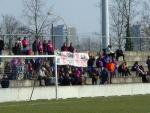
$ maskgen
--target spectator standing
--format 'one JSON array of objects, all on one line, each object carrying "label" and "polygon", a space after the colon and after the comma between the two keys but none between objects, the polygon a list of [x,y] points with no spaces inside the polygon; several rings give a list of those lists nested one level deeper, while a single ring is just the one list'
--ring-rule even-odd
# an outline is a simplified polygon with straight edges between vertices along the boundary
[{"label": "spectator standing", "polygon": [[29,46],[28,48],[29,44],[29,40],[28,42],[27,37],[24,37],[23,41],[22,39],[23,52],[23,54],[27,55],[28,54]]},{"label": "spectator standing", "polygon": [[140,64],[139,66],[138,61],[136,61],[133,65],[131,69],[131,71],[135,71],[136,72],[136,76],[140,75],[139,74],[139,70]]},{"label": "spectator standing", "polygon": [[61,48],[62,53],[63,52],[68,51],[68,48],[66,43],[65,41],[62,47]]},{"label": "spectator standing", "polygon": [[15,49],[16,52],[16,55],[21,55],[22,53],[22,43],[21,38],[18,38],[18,40],[15,46],[16,51]]},{"label": "spectator standing", "polygon": [[71,42],[69,48],[68,46],[68,51],[72,53],[74,53],[74,46],[73,48],[72,44]]},{"label": "spectator standing", "polygon": [[53,55],[54,53],[54,48],[51,40],[49,40],[47,45],[47,49],[48,55]]},{"label": "spectator standing", "polygon": [[13,47],[12,46],[12,51],[14,55],[17,55],[17,41]]},{"label": "spectator standing", "polygon": [[[1,56],[4,49],[4,42],[1,38],[0,41],[0,54]],[[2,61],[2,58],[0,58],[0,65]]]},{"label": "spectator standing", "polygon": [[11,67],[9,62],[6,62],[4,69],[4,75],[8,77],[9,80],[11,77]]},{"label": "spectator standing", "polygon": [[38,51],[39,55],[42,55],[43,53],[43,44],[41,40],[38,45]]},{"label": "spectator standing", "polygon": [[[51,40],[49,40],[47,45],[47,49],[48,55],[54,55],[54,48]],[[54,65],[54,58],[50,57],[52,58],[48,58],[50,62],[50,66],[53,67]]]},{"label": "spectator standing", "polygon": [[43,67],[41,67],[39,71],[38,79],[39,81],[39,85],[42,86],[43,86],[42,82],[43,78],[45,81],[46,76],[45,71],[47,70]]},{"label": "spectator standing", "polygon": [[32,50],[35,56],[37,54],[38,50],[38,48],[39,40],[36,38],[32,45]]},{"label": "spectator standing", "polygon": [[149,55],[147,60],[146,63],[148,67],[148,71],[150,72],[150,57]]},{"label": "spectator standing", "polygon": [[109,73],[109,82],[111,85],[111,80],[114,75],[115,68],[115,64],[111,61],[113,60],[109,60],[109,61],[106,65],[106,67]]},{"label": "spectator standing", "polygon": [[45,39],[43,42],[43,54],[46,55],[47,53],[47,43]]},{"label": "spectator standing", "polygon": [[97,81],[99,76],[98,68],[94,68],[96,69],[93,69],[91,74],[92,80],[92,85],[97,85]]},{"label": "spectator standing", "polygon": [[115,58],[112,58],[112,64],[113,62],[115,67],[114,68],[114,76],[112,77],[117,77],[118,65],[118,63]]}]

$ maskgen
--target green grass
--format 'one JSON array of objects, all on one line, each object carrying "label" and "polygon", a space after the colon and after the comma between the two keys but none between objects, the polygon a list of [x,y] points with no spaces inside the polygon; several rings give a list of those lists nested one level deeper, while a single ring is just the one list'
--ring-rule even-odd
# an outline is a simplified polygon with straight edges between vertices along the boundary
[{"label": "green grass", "polygon": [[150,95],[140,95],[138,96],[131,96],[113,97],[106,97],[88,98],[76,99],[58,100],[59,101],[53,100],[49,100],[51,101],[45,100],[34,101],[28,102],[19,102],[5,103],[1,103],[0,106],[0,113],[150,113]]}]

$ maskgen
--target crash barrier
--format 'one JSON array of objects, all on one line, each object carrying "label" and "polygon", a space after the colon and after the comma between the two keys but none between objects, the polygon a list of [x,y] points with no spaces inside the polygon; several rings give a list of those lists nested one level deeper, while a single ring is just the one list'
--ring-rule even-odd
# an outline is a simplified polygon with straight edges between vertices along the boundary
[{"label": "crash barrier", "polygon": [[[149,83],[147,84],[140,83],[136,84],[124,84],[102,85],[97,85],[91,86],[93,85],[79,86],[59,86],[57,92],[57,98],[56,95],[56,91],[55,87],[51,86],[52,87],[35,87],[32,97],[32,100],[45,99],[63,99],[72,98],[91,97],[97,97],[102,96],[106,97],[110,96],[114,96],[133,95],[137,95],[142,94],[142,95],[146,94],[150,94],[150,85]],[[30,100],[30,96],[32,91],[32,87],[28,87],[26,88],[1,88],[0,91],[0,102],[4,102],[21,101],[26,101]]]}]

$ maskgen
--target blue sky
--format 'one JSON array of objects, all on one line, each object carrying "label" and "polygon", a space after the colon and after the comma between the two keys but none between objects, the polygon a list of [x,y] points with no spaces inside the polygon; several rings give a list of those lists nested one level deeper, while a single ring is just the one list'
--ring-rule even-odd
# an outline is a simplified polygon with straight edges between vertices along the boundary
[{"label": "blue sky", "polygon": [[[78,32],[80,33],[95,32],[99,32],[100,30],[100,19],[99,21],[100,15],[100,9],[96,7],[96,3],[97,4],[102,0],[45,0],[46,2],[46,8],[44,9],[49,9],[49,7],[53,6],[53,11],[55,14],[60,16],[63,17],[67,24],[76,27]],[[7,14],[14,15],[16,18],[21,19],[23,14],[23,0],[0,0],[0,15],[5,14],[3,15]]]}]

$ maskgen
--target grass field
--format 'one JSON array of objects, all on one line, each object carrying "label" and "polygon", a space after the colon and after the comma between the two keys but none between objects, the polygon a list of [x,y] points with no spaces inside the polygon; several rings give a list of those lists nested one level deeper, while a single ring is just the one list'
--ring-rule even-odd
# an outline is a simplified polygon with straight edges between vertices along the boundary
[{"label": "grass field", "polygon": [[27,102],[1,103],[0,106],[0,113],[150,113],[150,95],[141,95],[137,96],[132,96],[114,97],[109,97],[105,98],[105,97],[94,98],[90,98],[74,99],[61,100],[55,101],[57,100],[53,100],[47,101],[49,100],[43,100]]}]

